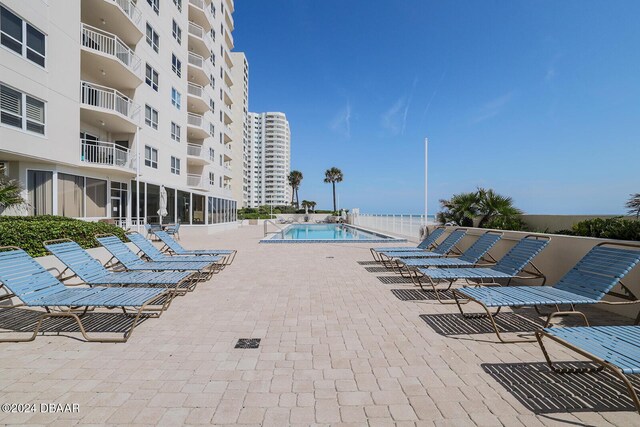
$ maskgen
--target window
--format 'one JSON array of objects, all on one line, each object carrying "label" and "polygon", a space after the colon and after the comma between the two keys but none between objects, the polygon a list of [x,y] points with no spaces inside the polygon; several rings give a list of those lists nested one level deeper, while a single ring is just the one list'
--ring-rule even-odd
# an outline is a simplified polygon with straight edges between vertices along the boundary
[{"label": "window", "polygon": [[210,80],[210,85],[213,87],[215,87],[215,79],[213,75],[214,74],[210,74],[209,78]]},{"label": "window", "polygon": [[213,172],[209,172],[209,182],[211,186],[215,186],[215,174]]},{"label": "window", "polygon": [[182,31],[175,20],[173,20],[172,23],[172,34],[174,38],[178,43],[179,44],[181,44],[181,39]]},{"label": "window", "polygon": [[49,171],[28,170],[27,176],[28,186],[27,185],[28,195],[29,211],[30,215],[53,215],[53,173]]},{"label": "window", "polygon": [[158,15],[159,15],[159,9],[160,5],[159,4],[160,0],[147,0],[147,2],[152,8],[154,12]]},{"label": "window", "polygon": [[147,85],[148,85],[157,92],[158,90],[158,74],[156,70],[154,69],[147,63],[146,66],[146,74],[145,81]]},{"label": "window", "polygon": [[84,177],[62,173],[58,173],[58,215],[69,217],[84,217]]},{"label": "window", "polygon": [[147,23],[146,26],[146,41],[148,45],[152,47],[155,52],[159,52],[159,36],[157,32]]},{"label": "window", "polygon": [[173,156],[171,156],[171,173],[173,174],[180,175],[180,159]]},{"label": "window", "polygon": [[175,123],[171,121],[171,139],[175,141],[180,142],[181,138],[181,127]]},{"label": "window", "polygon": [[175,74],[179,77],[181,77],[181,61],[177,58],[175,54],[172,54],[172,69]]},{"label": "window", "polygon": [[210,35],[212,40],[215,41],[215,30],[212,28],[210,31]]},{"label": "window", "polygon": [[215,104],[212,98],[211,100],[210,98],[209,102],[209,106],[212,113],[214,112],[215,108]]},{"label": "window", "polygon": [[149,104],[145,105],[145,124],[157,130],[158,128],[158,111],[154,109],[150,106],[148,105]]},{"label": "window", "polygon": [[211,161],[215,161],[215,150],[213,148],[209,148],[209,157]]},{"label": "window", "polygon": [[145,166],[151,167],[157,169],[158,167],[158,150],[149,146],[145,146]]},{"label": "window", "polygon": [[215,55],[212,50],[211,52],[210,50],[210,60],[213,65],[215,65]]},{"label": "window", "polygon": [[210,123],[210,128],[209,132],[210,136],[212,136],[213,137],[215,133],[215,129],[214,125]]},{"label": "window", "polygon": [[182,0],[173,0],[174,3],[179,11],[182,11]]},{"label": "window", "polygon": [[172,88],[171,97],[171,103],[178,109],[182,108],[181,107],[181,94],[174,88]]},{"label": "window", "polygon": [[45,35],[40,31],[4,7],[0,6],[0,44],[20,55],[37,64],[44,67],[45,63]]},{"label": "window", "polygon": [[0,85],[0,123],[32,132],[44,135],[45,131],[45,104],[44,102],[4,85]]},{"label": "window", "polygon": [[222,187],[223,185],[222,182],[222,176],[220,176],[219,179],[219,187],[223,188]]},{"label": "window", "polygon": [[215,18],[216,13],[216,9],[213,3],[213,1],[210,6],[212,16]]},{"label": "window", "polygon": [[222,155],[219,155],[219,163],[221,167],[223,163],[223,159]]},{"label": "window", "polygon": [[86,217],[107,217],[107,181],[98,179],[88,178],[87,176],[86,181]]}]

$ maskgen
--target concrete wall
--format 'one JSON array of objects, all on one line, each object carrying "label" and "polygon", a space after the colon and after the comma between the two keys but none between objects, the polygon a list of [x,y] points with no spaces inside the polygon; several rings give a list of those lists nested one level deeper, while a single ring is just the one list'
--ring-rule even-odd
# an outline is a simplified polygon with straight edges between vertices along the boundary
[{"label": "concrete wall", "polygon": [[[532,262],[547,276],[547,285],[553,285],[577,263],[588,251],[596,245],[607,240],[594,238],[554,235],[549,234],[535,233],[535,235],[547,236],[551,239],[548,245]],[[489,253],[497,259],[501,257],[522,238],[533,233],[505,231],[502,238]],[[622,281],[634,294],[640,297],[640,266],[636,266]],[[609,306],[600,303],[599,307],[608,310],[630,317],[636,318],[640,309],[640,303],[632,306]],[[462,250],[466,249],[483,233],[488,230],[483,229],[471,228],[458,246]],[[640,242],[614,241],[620,243],[637,245],[640,251]],[[459,227],[447,227],[448,234]],[[607,300],[620,301],[613,299],[607,297]],[[525,281],[533,283],[535,281]]]}]

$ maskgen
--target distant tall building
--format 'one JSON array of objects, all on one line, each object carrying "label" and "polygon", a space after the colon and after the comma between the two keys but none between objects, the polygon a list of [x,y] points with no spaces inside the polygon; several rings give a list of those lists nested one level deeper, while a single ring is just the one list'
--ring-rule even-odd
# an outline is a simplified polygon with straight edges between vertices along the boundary
[{"label": "distant tall building", "polygon": [[231,126],[232,134],[234,142],[232,146],[233,161],[232,180],[232,190],[233,198],[238,201],[239,206],[247,207],[249,200],[249,143],[248,102],[248,82],[249,76],[248,63],[245,54],[241,52],[232,52],[231,55],[233,66],[231,70],[234,84],[231,88],[232,96],[234,102],[232,106],[232,116],[233,122]]},{"label": "distant tall building", "polygon": [[242,178],[234,179],[235,170],[243,170],[242,162],[243,132],[232,130],[232,110],[237,101],[246,113],[246,69],[237,73],[240,99],[234,100],[231,51],[233,47],[234,0],[80,0],[72,1],[28,0],[0,0],[0,88],[2,116],[0,120],[0,159],[10,176],[23,182],[31,215],[52,214],[89,219],[110,218],[125,227],[145,221],[157,222],[162,184],[167,192],[167,212],[163,222],[179,221],[187,225],[217,225],[235,222],[236,200],[241,201]]},{"label": "distant tall building", "polygon": [[257,207],[263,205],[286,205],[291,203],[291,189],[288,183],[288,177],[290,170],[290,127],[285,114],[277,112],[257,113],[248,113],[249,130],[249,159],[248,163],[249,183],[248,207]]}]

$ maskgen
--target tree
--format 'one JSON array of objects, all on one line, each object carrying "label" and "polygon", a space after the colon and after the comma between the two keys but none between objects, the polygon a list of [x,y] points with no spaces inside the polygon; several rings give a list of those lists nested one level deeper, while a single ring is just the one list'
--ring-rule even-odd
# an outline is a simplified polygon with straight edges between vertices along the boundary
[{"label": "tree", "polygon": [[309,205],[311,210],[314,211],[315,211],[315,208],[317,204],[315,201],[309,201]]},{"label": "tree", "polygon": [[631,215],[635,215],[636,219],[640,219],[640,193],[635,193],[637,194],[631,194],[630,198],[625,205],[625,207],[629,209],[628,214]]},{"label": "tree", "polygon": [[336,212],[336,194],[335,187],[336,183],[343,182],[343,174],[341,170],[335,167],[326,170],[325,173],[324,183],[332,183],[333,193],[333,211]]},{"label": "tree", "polygon": [[500,195],[491,189],[478,188],[476,192],[462,193],[454,195],[448,200],[439,200],[443,210],[437,214],[438,221],[444,223],[452,222],[458,225],[468,227],[473,225],[474,219],[479,218],[479,222],[478,226],[481,228],[496,228],[509,229],[514,228],[521,229],[524,225],[519,217],[523,212],[514,206],[512,198]]},{"label": "tree", "polygon": [[299,198],[298,191],[300,185],[303,178],[303,174],[300,171],[294,170],[289,173],[288,180],[289,184],[292,188],[292,197],[291,204],[294,205],[294,197],[295,195],[296,204],[295,202],[296,208],[300,206],[299,202]]},{"label": "tree", "polygon": [[473,220],[478,214],[478,207],[479,201],[477,192],[472,192],[470,193],[462,193],[454,195],[448,200],[440,199],[440,203],[444,210],[438,213],[437,217],[439,221],[445,224],[451,222],[461,226],[473,226]]},{"label": "tree", "polygon": [[505,220],[509,220],[520,215],[524,212],[514,206],[512,198],[498,194],[492,189],[478,188],[478,210],[481,217],[478,227],[483,228],[489,223],[498,218]]},{"label": "tree", "polygon": [[19,181],[12,179],[5,175],[4,168],[0,167],[0,211],[5,209],[14,207],[17,208],[26,207],[27,203],[21,194],[23,190]]}]

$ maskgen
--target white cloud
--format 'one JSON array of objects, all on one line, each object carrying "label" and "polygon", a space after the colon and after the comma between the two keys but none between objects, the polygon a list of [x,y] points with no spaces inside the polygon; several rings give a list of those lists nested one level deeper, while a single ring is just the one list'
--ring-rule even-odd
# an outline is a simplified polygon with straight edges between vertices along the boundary
[{"label": "white cloud", "polygon": [[350,122],[352,113],[351,106],[349,101],[347,101],[346,105],[338,111],[336,115],[329,125],[330,129],[339,134],[350,140],[351,134],[351,124]]},{"label": "white cloud", "polygon": [[476,124],[484,121],[494,117],[501,113],[506,105],[510,102],[513,97],[513,91],[509,92],[491,100],[486,103],[479,108],[475,113],[471,119],[471,124]]}]

